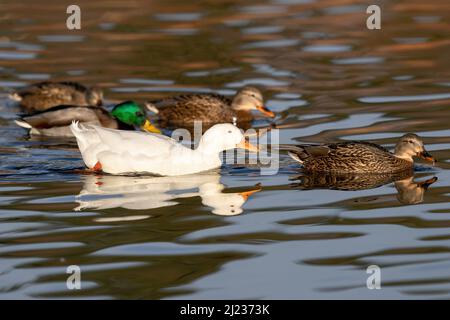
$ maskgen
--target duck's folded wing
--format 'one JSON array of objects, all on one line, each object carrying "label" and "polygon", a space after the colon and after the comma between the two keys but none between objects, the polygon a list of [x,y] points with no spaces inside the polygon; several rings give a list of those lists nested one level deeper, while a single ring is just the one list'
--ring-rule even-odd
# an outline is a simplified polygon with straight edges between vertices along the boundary
[{"label": "duck's folded wing", "polygon": [[309,158],[316,158],[325,156],[329,154],[331,150],[327,145],[296,145],[280,144],[278,149],[288,151],[288,154],[295,160],[301,162]]},{"label": "duck's folded wing", "polygon": [[36,94],[44,96],[52,96],[67,95],[68,92],[72,92],[76,91],[85,92],[87,88],[80,84],[72,82],[53,82],[45,81],[41,82],[22,88],[15,92],[21,96],[33,95]]},{"label": "duck's folded wing", "polygon": [[[97,114],[95,110],[91,108],[87,107],[65,106],[59,106],[47,110],[42,112],[37,113],[30,116],[23,117],[22,120],[23,120],[33,127],[38,129],[45,128],[50,128],[55,127],[66,126],[70,125],[72,121],[89,122],[99,122]],[[106,116],[108,111],[104,110]]]},{"label": "duck's folded wing", "polygon": [[147,133],[134,131],[128,131],[109,129],[96,126],[90,126],[97,134],[102,144],[108,147],[108,149],[118,154],[124,154],[126,153],[132,156],[140,156],[153,157],[157,156],[162,157],[170,155],[172,149],[182,147],[176,141],[164,135]]}]

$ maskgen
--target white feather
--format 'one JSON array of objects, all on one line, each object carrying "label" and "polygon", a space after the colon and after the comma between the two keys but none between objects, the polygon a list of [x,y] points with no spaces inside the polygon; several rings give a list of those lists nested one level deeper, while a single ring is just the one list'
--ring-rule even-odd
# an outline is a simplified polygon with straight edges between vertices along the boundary
[{"label": "white feather", "polygon": [[145,102],[145,107],[150,111],[156,114],[160,113],[159,112],[158,108],[153,104],[149,102],[147,102],[146,104]]},{"label": "white feather", "polygon": [[22,99],[22,97],[17,93],[12,93],[8,95],[9,99],[16,101],[21,101]]},{"label": "white feather", "polygon": [[26,122],[22,120],[14,120],[15,123],[19,126],[26,129],[32,129],[32,126]]},{"label": "white feather", "polygon": [[215,168],[221,166],[221,160],[219,153],[224,150],[235,148],[237,144],[241,142],[243,138],[241,131],[236,127],[230,124],[218,124],[209,129],[202,138],[198,148],[193,150],[182,145],[170,138],[163,135],[133,131],[126,131],[110,129],[91,125],[84,126],[74,121],[70,127],[77,140],[78,145],[84,161],[89,168],[93,168],[99,161],[103,171],[111,174],[138,173],[144,172],[153,174],[169,176],[190,174]]}]

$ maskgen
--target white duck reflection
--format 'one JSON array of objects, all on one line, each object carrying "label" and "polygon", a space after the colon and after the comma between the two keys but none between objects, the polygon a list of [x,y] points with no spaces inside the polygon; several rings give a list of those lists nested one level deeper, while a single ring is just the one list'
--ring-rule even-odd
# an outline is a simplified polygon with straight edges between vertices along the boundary
[{"label": "white duck reflection", "polygon": [[199,196],[202,200],[202,204],[212,208],[212,213],[225,216],[237,215],[243,212],[242,207],[250,195],[261,190],[259,186],[252,190],[236,193],[223,193],[225,186],[220,183],[220,175],[216,173],[210,173],[173,177],[145,177],[111,176],[106,175],[102,176],[94,175],[85,176],[83,188],[75,201],[80,205],[73,210],[79,211],[89,209],[98,210],[115,208],[119,207],[132,210],[145,210],[171,206],[178,204],[177,199],[195,197]]}]

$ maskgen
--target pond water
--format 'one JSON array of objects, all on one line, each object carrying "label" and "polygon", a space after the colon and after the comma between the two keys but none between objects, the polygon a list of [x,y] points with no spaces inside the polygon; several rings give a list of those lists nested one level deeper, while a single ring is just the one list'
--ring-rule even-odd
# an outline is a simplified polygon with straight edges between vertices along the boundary
[{"label": "pond water", "polygon": [[[91,1],[77,0],[82,10],[82,30],[69,32],[65,27],[66,7],[61,1],[2,0],[0,24],[0,298],[135,298],[139,299],[216,298],[366,298],[450,298],[450,59],[450,4],[446,0],[382,2],[382,30],[366,29],[366,2],[353,0],[177,1]],[[238,87],[248,84],[261,87],[268,107],[276,113],[281,143],[315,143],[356,139],[375,142],[391,148],[403,133],[414,132],[423,137],[428,150],[439,160],[434,167],[426,163],[418,164],[414,180],[386,181],[358,190],[297,177],[301,174],[300,166],[283,153],[280,157],[280,169],[276,175],[261,175],[257,167],[225,165],[221,170],[180,178],[148,177],[121,177],[80,174],[83,164],[74,142],[31,138],[13,122],[20,110],[7,99],[8,93],[21,86],[46,79],[70,80],[103,87],[108,103],[131,99],[141,102],[182,92],[216,92],[232,95]],[[68,290],[66,268],[72,264],[81,267],[82,290]],[[381,290],[368,290],[366,268],[372,264],[381,267]],[[257,120],[256,126],[268,125],[264,120]]]}]

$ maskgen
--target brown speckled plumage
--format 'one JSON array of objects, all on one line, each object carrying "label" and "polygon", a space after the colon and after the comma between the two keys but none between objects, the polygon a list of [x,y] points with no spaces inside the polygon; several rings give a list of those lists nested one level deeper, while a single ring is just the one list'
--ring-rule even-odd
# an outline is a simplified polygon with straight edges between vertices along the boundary
[{"label": "brown speckled plumage", "polygon": [[396,146],[395,154],[393,154],[383,147],[373,143],[361,141],[362,142],[355,141],[318,145],[301,145],[297,146],[281,145],[280,149],[288,150],[290,156],[301,163],[306,171],[311,172],[352,173],[394,173],[413,169],[413,156],[421,157],[427,160],[434,161],[433,157],[424,149],[422,140],[416,135],[411,133],[402,136]]},{"label": "brown speckled plumage", "polygon": [[193,126],[194,121],[201,121],[203,125],[207,126],[218,123],[232,123],[235,119],[238,124],[249,123],[254,119],[251,110],[258,110],[262,112],[267,116],[274,116],[273,112],[267,109],[263,105],[263,99],[259,90],[252,87],[245,87],[239,90],[232,100],[219,94],[187,94],[149,102],[147,103],[147,107],[158,114],[158,118],[163,126],[172,127],[188,127]]},{"label": "brown speckled plumage", "polygon": [[[230,107],[231,103],[231,100],[223,96],[215,94],[192,94],[190,95],[181,95],[179,96],[152,102],[159,109],[158,116],[160,121],[169,125],[175,125],[192,124],[196,121],[202,121],[203,123],[218,122],[233,122],[233,117],[237,117],[237,113]],[[251,121],[251,115],[248,111],[249,117]]]},{"label": "brown speckled plumage", "polygon": [[351,191],[371,189],[399,180],[411,177],[413,174],[413,169],[409,169],[396,173],[383,173],[379,174],[367,173],[333,173],[313,172],[301,174],[291,178],[290,180],[296,180],[291,186],[296,188],[305,189],[327,189]]},{"label": "brown speckled plumage", "polygon": [[102,103],[102,91],[98,88],[95,87],[91,88],[86,87],[78,83],[72,82],[47,82],[36,83],[21,89],[12,94],[11,98],[18,101],[23,109],[30,113],[38,111],[44,111],[52,107],[60,105],[73,105],[80,106],[89,105],[100,106]]}]

